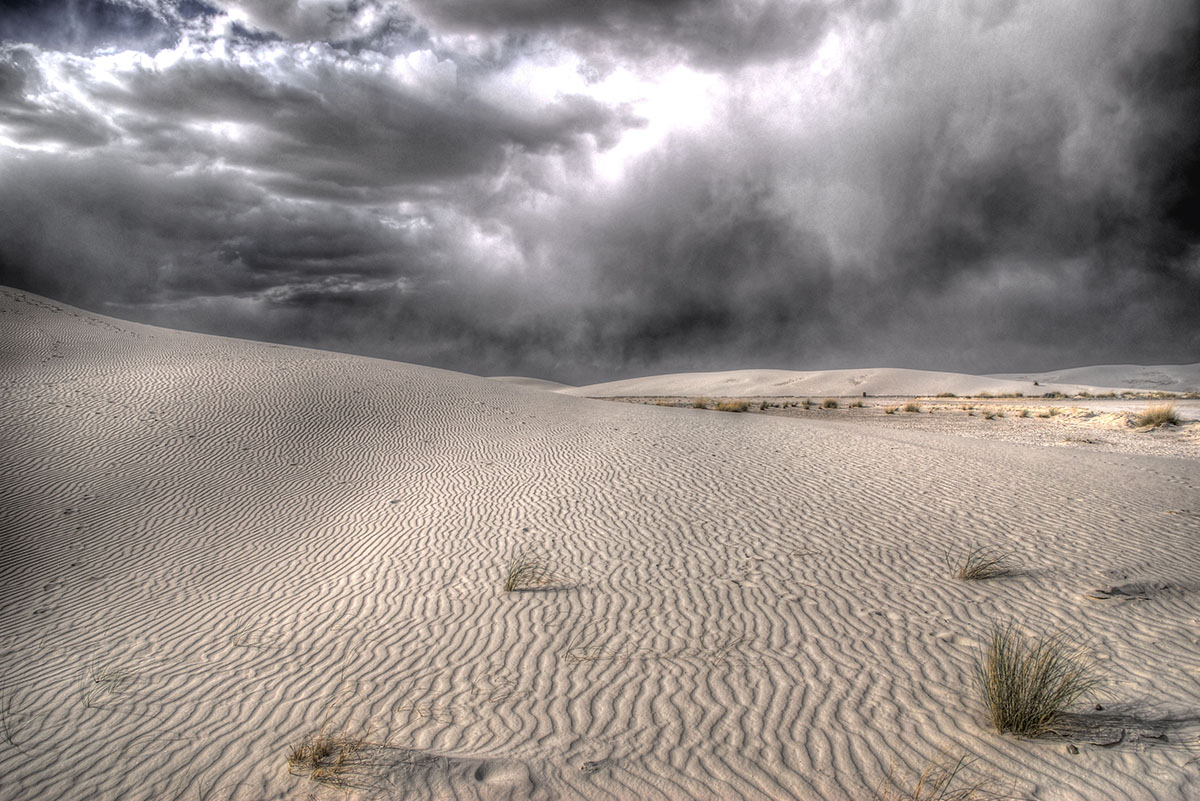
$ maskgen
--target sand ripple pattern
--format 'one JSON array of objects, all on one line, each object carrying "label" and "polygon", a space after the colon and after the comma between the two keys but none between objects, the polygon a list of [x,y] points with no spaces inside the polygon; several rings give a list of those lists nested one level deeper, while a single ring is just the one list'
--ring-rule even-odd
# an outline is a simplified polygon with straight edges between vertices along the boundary
[{"label": "sand ripple pattern", "polygon": [[[1057,799],[1200,798],[1200,472],[1195,461],[1070,452],[795,420],[587,401],[412,365],[170,331],[100,317],[22,292],[0,289],[0,411],[3,415],[0,577],[0,799],[244,799],[336,798],[865,799],[890,769],[913,776],[940,753],[969,753],[1015,797]],[[1013,617],[1032,631],[1082,630],[1111,680],[1103,725],[1124,732],[1119,743],[1026,742],[990,733],[971,683],[972,656],[993,621]],[[319,730],[362,736],[351,785],[331,788],[288,772],[288,748]],[[970,585],[947,578],[944,552],[980,543],[1011,549],[1023,569],[1008,579]],[[552,558],[558,579],[545,589],[502,593],[504,562],[521,545]],[[1144,588],[1099,600],[1087,595],[1099,586]]]}]

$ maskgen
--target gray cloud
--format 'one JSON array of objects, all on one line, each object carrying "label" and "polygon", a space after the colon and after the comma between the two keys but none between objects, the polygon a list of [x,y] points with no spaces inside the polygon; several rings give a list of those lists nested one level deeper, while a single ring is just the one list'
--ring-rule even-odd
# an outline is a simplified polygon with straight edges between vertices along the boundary
[{"label": "gray cloud", "polygon": [[468,3],[233,3],[146,12],[171,30],[174,49],[80,52],[45,34],[36,45],[7,44],[0,65],[0,279],[94,308],[169,325],[368,353],[484,373],[524,373],[577,381],[682,369],[883,365],[990,371],[1113,361],[1193,361],[1200,350],[1200,235],[1197,209],[1200,19],[1189,4],[966,4],[952,8],[925,3]]}]

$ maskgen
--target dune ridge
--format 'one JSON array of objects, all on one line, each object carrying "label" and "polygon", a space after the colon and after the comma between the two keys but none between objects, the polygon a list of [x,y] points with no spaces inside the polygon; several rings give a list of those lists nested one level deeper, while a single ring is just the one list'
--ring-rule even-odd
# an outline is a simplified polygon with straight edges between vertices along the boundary
[{"label": "dune ridge", "polygon": [[556,390],[564,394],[586,397],[663,396],[667,397],[710,396],[786,397],[805,396],[931,396],[947,392],[961,395],[1021,393],[1029,397],[1056,392],[1068,394],[1120,392],[1129,389],[1152,391],[1200,392],[1200,364],[1145,367],[1133,365],[1098,366],[1044,374],[980,376],[960,373],[892,368],[877,368],[800,371],[759,369],[669,374],[619,380]]},{"label": "dune ridge", "polygon": [[[1200,589],[1200,463],[1193,460],[1055,451],[913,432],[591,401],[413,365],[171,331],[93,315],[22,291],[0,289],[0,405],[8,432],[0,446],[6,490],[0,504],[2,637],[0,798],[225,799],[356,798],[867,799],[890,769],[912,778],[938,754],[968,753],[1014,797],[1056,799],[1187,799],[1200,793],[1197,765]],[[972,659],[993,620],[1013,617],[1033,631],[1084,630],[1111,684],[1103,713],[1082,713],[1067,740],[1024,741],[991,733],[972,687]],[[321,729],[365,738],[344,788],[288,773],[288,748]],[[980,543],[1008,548],[1022,567],[1014,577],[971,585],[948,578],[944,552]],[[551,557],[559,580],[545,589],[502,593],[505,562],[523,544]],[[1138,588],[1096,600],[1097,588]]]}]

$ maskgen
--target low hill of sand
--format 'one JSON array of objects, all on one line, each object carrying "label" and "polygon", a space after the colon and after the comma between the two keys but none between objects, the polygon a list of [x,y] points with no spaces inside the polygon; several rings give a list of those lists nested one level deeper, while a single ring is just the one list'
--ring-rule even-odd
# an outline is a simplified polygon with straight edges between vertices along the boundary
[{"label": "low hill of sand", "polygon": [[516,376],[492,376],[488,378],[491,380],[532,389],[536,389],[546,391],[559,391],[573,388],[569,385],[544,379]]},{"label": "low hill of sand", "polygon": [[638,396],[691,397],[700,396],[731,397],[858,396],[865,392],[868,396],[931,396],[947,392],[960,395],[1021,393],[1029,397],[1055,391],[1070,394],[1085,392],[1098,394],[1121,389],[1106,385],[1044,380],[1037,377],[1016,378],[893,368],[869,368],[809,371],[767,370],[745,370],[672,374],[620,380],[560,390],[564,394],[586,397],[634,397]]},{"label": "low hill of sand", "polygon": [[[0,650],[0,799],[869,799],[889,773],[909,788],[929,762],[971,756],[970,778],[991,777],[1003,798],[1087,801],[1200,798],[1198,691],[1200,679],[1200,461],[1038,447],[860,425],[592,401],[409,364],[172,331],[95,315],[23,292],[0,289],[0,476]],[[1024,740],[992,731],[975,684],[974,662],[994,623],[1012,620],[1029,634],[1080,633],[1106,684],[1044,739]],[[1011,551],[1015,574],[981,583],[950,579],[945,557],[980,545]],[[547,559],[554,575],[539,587],[503,592],[507,562],[522,548]],[[334,747],[316,773],[287,758],[323,733]]]},{"label": "low hill of sand", "polygon": [[1042,384],[1086,385],[1186,393],[1200,392],[1200,363],[1193,364],[1145,366],[1139,365],[1102,365],[1074,368],[1051,372],[1026,374],[999,374],[990,377],[1018,381],[1037,381]]}]

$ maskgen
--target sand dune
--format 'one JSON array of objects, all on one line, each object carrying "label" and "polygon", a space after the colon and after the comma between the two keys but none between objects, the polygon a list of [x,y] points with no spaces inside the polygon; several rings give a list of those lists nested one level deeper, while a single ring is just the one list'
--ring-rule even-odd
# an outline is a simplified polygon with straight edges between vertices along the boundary
[{"label": "sand dune", "polygon": [[[0,289],[1,470],[8,485],[0,503],[0,653],[0,799],[502,798],[521,799],[866,799],[890,770],[906,781],[941,754],[972,754],[974,771],[1001,779],[1006,797],[1038,799],[1183,799],[1200,797],[1200,508],[1200,461],[991,444],[933,433],[592,401],[413,365],[164,330],[102,317],[21,292]],[[1061,737],[1030,741],[992,733],[973,685],[973,659],[992,622],[1012,618],[1032,632],[1082,631],[1108,682],[1101,712],[1084,706]],[[288,750],[319,731],[363,737],[337,788],[288,772]],[[944,552],[980,544],[1010,549],[1022,568],[1012,577],[974,584],[948,579]],[[558,580],[536,591],[501,592],[506,559],[523,544],[553,559]]]},{"label": "sand dune", "polygon": [[1200,362],[1195,364],[1146,366],[1138,365],[1101,365],[1068,369],[1053,372],[1024,374],[999,374],[991,377],[1020,381],[1038,381],[1043,384],[1061,383],[1164,391],[1185,393],[1200,392]]},{"label": "sand dune", "polygon": [[528,388],[549,391],[556,391],[573,388],[569,385],[543,379],[517,376],[490,376],[489,379],[517,386],[522,386]]},{"label": "sand dune", "polygon": [[755,397],[830,396],[853,396],[865,393],[872,396],[932,396],[946,391],[959,395],[1020,393],[1030,396],[1056,391],[1071,394],[1082,392],[1101,393],[1135,387],[1150,390],[1194,391],[1200,380],[1200,364],[1175,367],[1137,368],[1143,372],[1116,367],[1081,368],[1056,374],[1041,374],[1026,376],[980,376],[956,373],[890,368],[879,368],[812,371],[750,370],[672,374],[620,380],[560,390],[564,394],[586,397],[680,396]]}]

